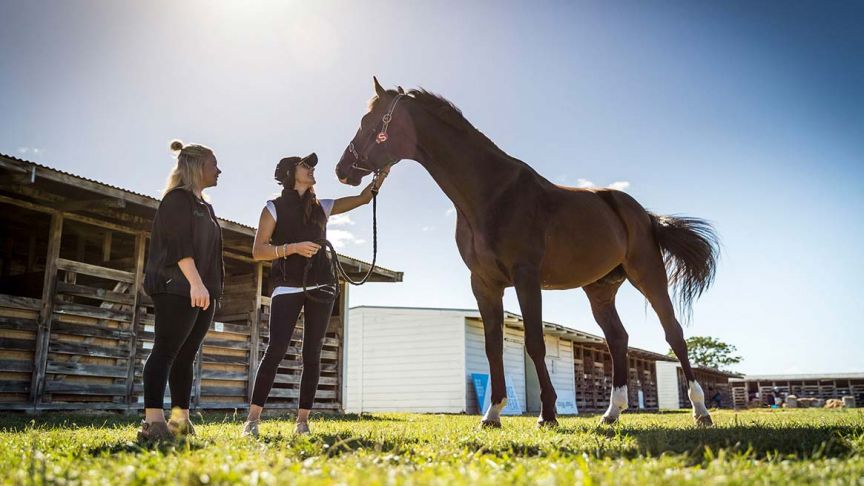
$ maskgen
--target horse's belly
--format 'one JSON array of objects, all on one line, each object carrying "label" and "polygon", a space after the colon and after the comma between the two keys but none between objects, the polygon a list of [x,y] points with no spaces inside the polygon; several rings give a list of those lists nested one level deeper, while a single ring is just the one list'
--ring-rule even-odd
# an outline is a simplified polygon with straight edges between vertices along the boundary
[{"label": "horse's belly", "polygon": [[598,280],[610,272],[623,262],[627,249],[627,238],[626,231],[617,219],[598,219],[594,221],[577,220],[572,218],[550,226],[547,232],[546,246],[541,266],[541,281],[544,289],[564,289],[582,287]]}]

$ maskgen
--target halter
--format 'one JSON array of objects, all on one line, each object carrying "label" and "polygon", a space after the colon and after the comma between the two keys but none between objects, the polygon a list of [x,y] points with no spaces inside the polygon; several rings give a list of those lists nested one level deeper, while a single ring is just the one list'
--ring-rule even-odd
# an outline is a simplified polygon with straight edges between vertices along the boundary
[{"label": "halter", "polygon": [[[404,94],[398,94],[392,101],[388,110],[382,117],[382,130],[376,135],[375,140],[376,145],[387,142],[389,138],[388,131],[389,125],[392,120],[392,116],[398,103],[402,97],[407,96]],[[355,161],[352,165],[352,168],[369,173],[373,172],[377,173],[378,170],[366,168],[358,165],[360,161],[366,161],[368,157],[368,153],[371,148],[367,149],[363,155],[361,156],[355,148],[353,142],[350,142],[348,148],[349,152],[354,156]]]}]

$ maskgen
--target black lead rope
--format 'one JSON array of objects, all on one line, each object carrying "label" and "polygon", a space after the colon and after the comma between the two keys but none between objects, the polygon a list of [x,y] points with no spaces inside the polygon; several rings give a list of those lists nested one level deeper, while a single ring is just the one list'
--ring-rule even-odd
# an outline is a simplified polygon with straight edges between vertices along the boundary
[{"label": "black lead rope", "polygon": [[[319,290],[325,297],[319,297],[313,296],[307,287],[307,283],[308,275],[314,261],[314,257],[308,258],[305,266],[302,280],[304,296],[315,302],[324,303],[334,302],[340,296],[338,281],[340,276],[349,284],[357,286],[362,285],[368,281],[374,271],[377,257],[377,199],[378,189],[372,190],[373,197],[372,201],[373,207],[373,257],[371,265],[368,271],[361,279],[356,281],[351,278],[343,267],[339,260],[337,252],[330,241],[326,239],[317,240],[316,243],[330,250],[332,270],[335,282],[312,290]],[[376,172],[373,182],[373,187],[377,181],[378,173]]]}]

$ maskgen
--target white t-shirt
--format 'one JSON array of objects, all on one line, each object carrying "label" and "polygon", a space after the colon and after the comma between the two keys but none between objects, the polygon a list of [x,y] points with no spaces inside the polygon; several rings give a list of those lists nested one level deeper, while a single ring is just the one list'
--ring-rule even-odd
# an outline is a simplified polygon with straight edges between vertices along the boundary
[{"label": "white t-shirt", "polygon": [[[271,299],[279,295],[287,294],[302,293],[304,288],[300,287],[295,287],[279,286],[274,289],[271,295]],[[319,199],[319,201],[325,214],[325,219],[329,219],[335,200],[333,199]],[[275,204],[271,199],[266,204],[266,208],[276,222],[277,220],[277,214]],[[318,288],[324,285],[317,285],[315,286],[307,287],[307,290]]]}]

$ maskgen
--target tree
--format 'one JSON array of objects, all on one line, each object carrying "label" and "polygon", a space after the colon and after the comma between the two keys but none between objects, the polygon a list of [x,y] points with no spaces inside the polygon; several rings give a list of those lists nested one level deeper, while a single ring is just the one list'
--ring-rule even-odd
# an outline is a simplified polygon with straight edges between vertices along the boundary
[{"label": "tree", "polygon": [[[694,336],[686,340],[688,351],[688,356],[692,365],[718,369],[741,362],[742,357],[735,354],[737,351],[736,347],[709,336]],[[667,354],[671,356],[675,357],[674,352],[670,349]]]}]

